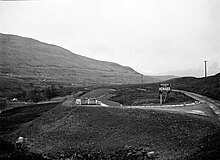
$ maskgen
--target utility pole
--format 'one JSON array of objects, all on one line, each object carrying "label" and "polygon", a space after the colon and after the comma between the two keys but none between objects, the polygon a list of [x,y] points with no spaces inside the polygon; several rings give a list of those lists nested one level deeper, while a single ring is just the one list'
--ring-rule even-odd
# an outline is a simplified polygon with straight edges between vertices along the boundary
[{"label": "utility pole", "polygon": [[143,75],[141,73],[141,84],[143,84]]},{"label": "utility pole", "polygon": [[205,79],[207,76],[207,66],[206,65],[207,61],[206,60],[204,61],[205,65]]}]

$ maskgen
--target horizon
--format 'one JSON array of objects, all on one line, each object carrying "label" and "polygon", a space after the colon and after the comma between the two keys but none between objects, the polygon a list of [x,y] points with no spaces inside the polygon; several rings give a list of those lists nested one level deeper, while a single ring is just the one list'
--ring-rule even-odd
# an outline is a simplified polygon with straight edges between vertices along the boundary
[{"label": "horizon", "polygon": [[[163,1],[141,1],[135,2],[134,0],[124,1],[102,1],[96,0],[92,2],[86,1],[69,1],[67,0],[63,2],[59,1],[26,1],[0,2],[0,32],[4,34],[11,34],[34,39],[47,43],[56,45],[71,51],[72,52],[83,56],[99,60],[117,63],[124,66],[128,66],[140,73],[145,75],[160,76],[166,75],[183,76],[204,77],[204,60],[208,60],[208,76],[217,74],[220,70],[220,66],[219,62],[220,56],[220,31],[219,10],[220,4],[218,0],[208,1],[209,0],[194,1],[169,0]],[[58,8],[60,12],[56,12]]]}]

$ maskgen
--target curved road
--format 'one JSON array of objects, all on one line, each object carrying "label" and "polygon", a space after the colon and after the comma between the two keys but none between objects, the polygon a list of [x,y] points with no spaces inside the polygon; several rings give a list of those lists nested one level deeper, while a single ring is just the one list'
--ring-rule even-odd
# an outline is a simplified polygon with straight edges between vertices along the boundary
[{"label": "curved road", "polygon": [[209,98],[198,94],[186,91],[178,90],[171,90],[175,92],[180,92],[194,99],[195,101],[195,103],[187,104],[169,105],[148,106],[123,106],[126,108],[132,108],[147,109],[160,110],[164,111],[177,113],[182,114],[191,114],[203,116],[211,117],[219,121],[220,123],[220,102]]},{"label": "curved road", "polygon": [[180,92],[200,102],[207,104],[214,112],[217,116],[217,117],[220,122],[220,102],[216,100],[214,100],[205,96],[200,95],[195,93],[181,90],[173,90],[171,91]]}]

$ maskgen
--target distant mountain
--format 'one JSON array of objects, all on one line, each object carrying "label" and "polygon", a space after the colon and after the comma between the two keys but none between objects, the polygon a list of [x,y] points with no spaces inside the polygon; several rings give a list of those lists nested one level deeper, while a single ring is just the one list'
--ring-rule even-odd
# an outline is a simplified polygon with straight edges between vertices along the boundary
[{"label": "distant mountain", "polygon": [[164,75],[158,76],[154,75],[156,76],[151,75],[151,77],[156,79],[160,81],[165,81],[176,78],[180,78],[178,76],[170,75]]},{"label": "distant mountain", "polygon": [[[18,80],[20,83],[25,82],[38,84],[49,83],[54,83],[71,84],[74,86],[91,85],[95,85],[118,84],[141,83],[141,74],[137,72],[133,69],[129,67],[123,66],[116,63],[101,61],[85,57],[71,52],[63,48],[53,45],[41,42],[33,39],[27,38],[22,37],[14,35],[0,34],[0,76],[6,83],[8,79],[14,83]],[[144,76],[144,83],[149,83],[161,81],[159,79],[149,76]]]},{"label": "distant mountain", "polygon": [[183,77],[170,80],[169,80],[165,82],[170,83],[172,88],[174,88],[189,91],[194,92],[199,94],[204,95],[217,100],[220,100],[220,73],[218,73],[218,74],[204,78],[187,77]]}]

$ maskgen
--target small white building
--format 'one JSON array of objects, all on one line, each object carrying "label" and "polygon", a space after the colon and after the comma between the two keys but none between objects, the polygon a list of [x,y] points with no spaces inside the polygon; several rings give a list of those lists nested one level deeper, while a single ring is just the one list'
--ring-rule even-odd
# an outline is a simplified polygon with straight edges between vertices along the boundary
[{"label": "small white building", "polygon": [[75,105],[101,105],[101,101],[99,101],[95,98],[79,98],[75,100]]},{"label": "small white building", "polygon": [[81,105],[81,99],[76,99],[75,101],[75,105]]}]

